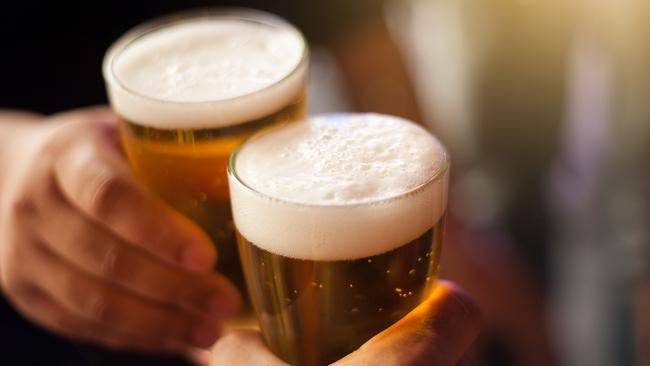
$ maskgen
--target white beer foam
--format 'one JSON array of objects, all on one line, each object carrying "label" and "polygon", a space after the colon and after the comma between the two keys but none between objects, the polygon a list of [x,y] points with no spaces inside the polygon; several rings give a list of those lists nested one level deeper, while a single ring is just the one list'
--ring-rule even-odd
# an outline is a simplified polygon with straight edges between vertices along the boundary
[{"label": "white beer foam", "polygon": [[118,43],[117,48],[109,52],[108,60],[103,67],[108,84],[109,97],[118,114],[139,124],[162,129],[190,128],[194,129],[223,127],[257,119],[281,109],[298,97],[302,91],[306,76],[305,43],[298,31],[288,25],[280,26],[239,19],[213,17],[177,23],[142,35],[126,45]]},{"label": "white beer foam", "polygon": [[339,114],[317,117],[262,133],[243,145],[237,153],[234,164],[237,177],[229,174],[232,208],[236,226],[244,237],[263,249],[287,257],[312,260],[350,260],[382,254],[419,237],[439,221],[446,208],[447,164],[446,152],[440,143],[423,128],[400,118],[375,114]]}]

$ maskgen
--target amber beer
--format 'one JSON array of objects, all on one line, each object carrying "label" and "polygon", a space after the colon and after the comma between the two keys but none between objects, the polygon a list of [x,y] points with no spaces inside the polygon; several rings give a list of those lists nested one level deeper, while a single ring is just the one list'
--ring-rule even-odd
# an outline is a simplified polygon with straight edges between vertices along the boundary
[{"label": "amber beer", "polygon": [[294,27],[280,19],[262,12],[242,10],[187,14],[156,21],[133,30],[118,40],[105,56],[104,73],[111,104],[121,121],[121,134],[125,151],[134,173],[143,184],[178,210],[195,221],[211,236],[219,251],[217,269],[243,288],[243,281],[233,228],[226,174],[228,156],[236,146],[253,133],[265,127],[302,119],[305,114],[305,83],[307,63],[307,50],[303,37]]},{"label": "amber beer", "polygon": [[447,191],[448,165],[446,152],[436,139],[420,127],[399,118],[383,115],[345,114],[319,117],[260,133],[246,142],[232,155],[229,165],[229,177],[233,212],[238,233],[239,249],[249,292],[266,341],[273,352],[292,365],[327,365],[346,355],[414,309],[430,292],[435,282],[440,254]]}]

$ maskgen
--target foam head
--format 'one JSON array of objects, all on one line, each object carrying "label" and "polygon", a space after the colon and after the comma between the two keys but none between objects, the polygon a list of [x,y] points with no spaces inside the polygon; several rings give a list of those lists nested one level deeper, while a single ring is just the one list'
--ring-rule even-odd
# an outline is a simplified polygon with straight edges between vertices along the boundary
[{"label": "foam head", "polygon": [[257,119],[281,109],[290,103],[302,93],[305,77],[305,43],[300,33],[292,26],[269,16],[263,21],[225,16],[210,16],[171,23],[135,36],[128,34],[108,52],[104,66],[104,72],[112,105],[121,116],[141,125],[164,129],[194,129],[223,127]]},{"label": "foam head", "polygon": [[265,250],[288,257],[315,260],[348,260],[378,255],[418,238],[440,220],[446,208],[447,157],[444,149],[438,141],[424,129],[410,122],[396,117],[373,114],[338,114],[311,118],[305,123],[301,122],[263,132],[242,145],[232,158],[229,174],[232,208],[236,226],[242,235]]}]

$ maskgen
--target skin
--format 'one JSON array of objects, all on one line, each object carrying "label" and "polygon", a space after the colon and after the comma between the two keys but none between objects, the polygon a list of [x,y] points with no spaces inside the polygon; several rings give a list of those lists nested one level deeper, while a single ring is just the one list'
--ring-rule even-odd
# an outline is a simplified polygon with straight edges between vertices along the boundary
[{"label": "skin", "polygon": [[0,211],[0,288],[8,300],[29,319],[53,332],[77,340],[98,343],[106,347],[147,351],[176,351],[190,347],[209,347],[218,338],[221,321],[236,312],[240,301],[238,292],[225,278],[211,271],[216,255],[213,244],[199,228],[138,186],[130,173],[120,149],[115,116],[106,108],[91,108],[67,112],[48,117],[22,112],[8,111],[0,112]]},{"label": "skin", "polygon": [[[188,346],[208,347],[218,337],[220,322],[237,308],[238,294],[227,281],[218,275],[206,273],[215,257],[212,245],[199,229],[144,192],[134,184],[119,150],[113,116],[105,109],[73,111],[49,117],[21,111],[0,111],[0,263],[0,289],[19,311],[34,322],[60,335],[100,344],[107,347],[154,352],[184,350]],[[339,62],[356,109],[362,111],[379,111],[421,121],[407,72],[384,24],[377,21],[360,25],[351,36],[333,40],[328,44]],[[457,268],[448,275],[476,293],[481,304],[486,306],[487,324],[505,323],[490,310],[502,307],[481,291],[484,276],[468,276],[478,264],[466,260],[467,253],[462,253],[459,267],[443,258],[445,268]],[[530,326],[519,322],[512,339],[523,344],[516,349],[536,348],[547,343],[532,340]],[[524,352],[532,362],[539,360],[539,352]],[[373,83],[377,75],[382,75],[382,83]],[[65,167],[76,159],[75,168]],[[67,177],[65,183],[52,177]],[[196,253],[184,257],[185,250]],[[122,191],[133,192],[124,197]]]},{"label": "skin", "polygon": [[[210,271],[216,257],[212,244],[199,228],[141,189],[130,174],[120,150],[114,116],[105,108],[92,108],[48,116],[19,111],[0,111],[0,213],[0,291],[28,319],[59,335],[112,348],[151,352],[186,352],[189,347],[209,348],[219,336],[222,321],[235,313],[240,301],[237,291],[226,279]],[[337,364],[342,365],[383,364],[415,365],[424,364],[456,364],[478,332],[478,310],[466,293],[449,284],[442,284],[433,297],[410,315]],[[421,122],[407,72],[383,22],[364,23],[352,38],[346,37],[332,41],[329,45],[340,63],[354,103],[359,110],[384,112]],[[259,333],[248,331],[230,333],[215,345],[214,360],[220,364],[273,364],[280,361],[263,346]],[[251,356],[250,360],[222,361],[237,356]],[[234,351],[243,348],[255,350],[236,356]],[[403,347],[413,348],[414,352],[403,353]],[[384,75],[380,83],[375,83],[377,75]]]},{"label": "skin", "polygon": [[[488,233],[480,232],[450,213],[447,223],[446,237],[441,260],[442,275],[462,285],[474,295],[484,313],[486,327],[503,338],[512,351],[515,363],[523,365],[553,365],[557,363],[555,353],[552,348],[547,329],[543,291],[523,263],[514,243],[507,239],[507,233],[494,229]],[[342,37],[330,40],[328,44],[340,66],[353,107],[359,111],[376,111],[400,116],[422,123],[412,81],[398,45],[394,41],[385,23],[379,18],[358,25]],[[474,351],[480,354],[483,346],[479,340]],[[452,169],[452,181],[456,170]]]},{"label": "skin", "polygon": [[[430,297],[417,308],[392,326],[371,339],[356,351],[333,364],[333,366],[359,366],[363,365],[406,366],[434,365],[441,366],[463,364],[463,357],[479,333],[481,318],[477,305],[469,294],[453,283],[440,281]],[[258,330],[239,330],[227,334],[217,342],[213,349],[210,365],[286,366],[287,364],[274,355],[266,346]]]},{"label": "skin", "polygon": [[[0,161],[3,173],[0,183],[0,287],[6,296],[27,318],[53,332],[77,340],[101,344],[106,347],[151,352],[170,352],[186,350],[190,347],[208,347],[218,338],[221,321],[234,313],[239,305],[239,294],[227,280],[210,271],[216,255],[208,238],[193,224],[141,189],[134,181],[119,148],[115,117],[106,108],[90,108],[47,117],[23,112],[7,111],[0,113],[1,146]],[[338,366],[375,364],[392,365],[457,364],[478,334],[480,321],[479,311],[471,297],[453,284],[441,282],[430,298],[406,317],[339,362]],[[222,337],[213,350],[212,364],[285,365],[264,346],[258,331],[239,330]]]}]

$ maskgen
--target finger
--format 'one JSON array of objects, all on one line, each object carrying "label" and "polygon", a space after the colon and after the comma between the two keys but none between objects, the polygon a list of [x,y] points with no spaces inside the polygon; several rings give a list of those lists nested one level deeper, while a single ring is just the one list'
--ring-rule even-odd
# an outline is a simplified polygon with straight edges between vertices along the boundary
[{"label": "finger", "polygon": [[30,216],[35,221],[30,226],[35,228],[43,241],[59,256],[86,272],[116,284],[141,296],[159,302],[175,304],[186,309],[205,313],[220,319],[230,316],[236,312],[241,301],[237,290],[227,279],[215,273],[199,274],[187,271],[170,265],[136,247],[127,244],[76,211],[53,186],[49,192],[35,204],[50,207],[50,214],[45,214]]},{"label": "finger", "polygon": [[95,106],[59,113],[50,117],[50,122],[62,122],[78,126],[88,125],[89,129],[97,129],[98,137],[105,142],[121,156],[122,154],[117,118],[114,112],[106,106]]},{"label": "finger", "polygon": [[219,335],[219,323],[216,319],[190,315],[172,307],[146,300],[128,293],[106,282],[90,276],[66,264],[54,255],[43,245],[38,244],[33,249],[29,266],[30,278],[37,278],[44,291],[55,301],[72,314],[89,322],[99,324],[102,328],[111,329],[149,343],[163,342],[170,344],[192,345],[199,347],[209,347]]},{"label": "finger", "polygon": [[480,328],[480,312],[475,302],[468,293],[452,283],[439,281],[431,296],[422,304],[404,318],[366,343],[358,350],[336,363],[337,366],[368,365],[372,364],[391,365],[427,365],[450,366],[458,363],[478,335]]},{"label": "finger", "polygon": [[104,122],[116,122],[117,118],[114,112],[108,107],[104,105],[98,105],[77,109],[71,110],[54,114],[49,117],[50,122],[51,121],[70,123],[90,123],[99,121]]},{"label": "finger", "polygon": [[282,361],[269,350],[258,331],[250,330],[236,330],[225,335],[216,343],[212,349],[211,365],[215,366],[224,365],[245,365],[254,366],[258,365],[271,366],[287,366],[288,364]]},{"label": "finger", "polygon": [[69,149],[55,164],[55,173],[57,181],[67,199],[92,219],[105,226],[120,237],[173,264],[181,265],[190,270],[206,271],[212,267],[216,256],[215,248],[208,237],[192,222],[174,211],[138,186],[129,173],[127,168],[116,152],[95,136],[89,141]]},{"label": "finger", "polygon": [[70,339],[82,342],[89,342],[103,345],[107,347],[125,350],[169,352],[171,346],[159,343],[145,343],[141,341],[99,326],[74,316],[67,311],[50,298],[47,294],[34,286],[22,285],[15,292],[12,300],[17,309],[31,321],[56,334],[62,335]]},{"label": "finger", "polygon": [[[472,298],[463,290],[448,282],[440,281],[430,298],[403,319],[365,344],[357,351],[336,363],[341,366],[378,365],[456,365],[479,333],[480,313]],[[216,343],[212,352],[212,365],[233,364],[260,365],[286,365],[267,348],[259,332],[250,330],[240,330],[227,334]]]}]

